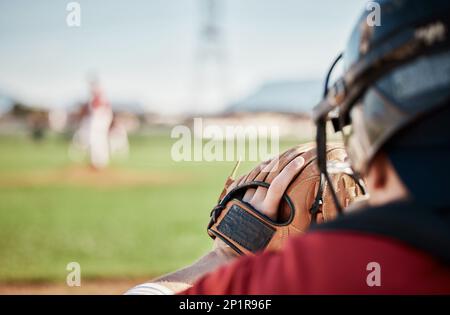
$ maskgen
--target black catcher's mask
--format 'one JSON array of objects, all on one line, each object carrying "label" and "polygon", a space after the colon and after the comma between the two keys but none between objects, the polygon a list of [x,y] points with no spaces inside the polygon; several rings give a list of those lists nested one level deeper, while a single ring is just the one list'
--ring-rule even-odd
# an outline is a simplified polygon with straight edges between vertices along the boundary
[{"label": "black catcher's mask", "polygon": [[[313,118],[317,126],[317,133],[316,137],[319,167],[328,184],[333,187],[328,174],[332,172],[352,171],[356,177],[363,176],[377,152],[393,137],[427,115],[450,104],[450,2],[439,0],[380,0],[374,2],[379,5],[381,21],[381,25],[377,26],[370,22],[371,11],[365,11],[358,21],[348,42],[345,52],[334,61],[326,77],[322,101],[314,109]],[[327,125],[330,121],[335,133],[339,132],[343,138],[349,158],[348,165],[327,165],[325,155],[327,140]],[[340,61],[343,61],[343,73],[331,86],[329,83],[332,72]],[[335,197],[338,209],[343,210]]]}]

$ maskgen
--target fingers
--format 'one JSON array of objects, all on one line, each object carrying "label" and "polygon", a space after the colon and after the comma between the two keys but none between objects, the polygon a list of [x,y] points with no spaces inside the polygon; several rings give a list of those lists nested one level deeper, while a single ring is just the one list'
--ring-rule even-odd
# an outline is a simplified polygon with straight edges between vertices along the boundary
[{"label": "fingers", "polygon": [[275,165],[268,175],[265,181],[269,183],[270,183],[279,175],[278,171],[282,171],[288,164],[298,156],[302,153],[298,149],[294,149],[289,151],[288,150],[287,154],[277,160],[277,164]]},{"label": "fingers", "polygon": [[255,193],[256,189],[254,188],[248,188],[243,198],[243,201],[247,202],[251,202],[252,199]]},{"label": "fingers", "polygon": [[[258,204],[262,204],[264,201],[266,197],[267,192],[267,188],[263,187],[258,187],[254,193],[250,202],[253,203]],[[265,212],[264,208],[263,207],[262,212]]]},{"label": "fingers", "polygon": [[[274,220],[277,218],[278,207],[281,199],[285,191],[294,178],[298,173],[299,170],[303,167],[305,162],[304,158],[300,156],[292,159],[283,169],[280,173],[274,176],[269,188],[261,187],[247,189],[243,197],[243,201],[250,203],[252,206],[265,215]],[[279,165],[279,159],[275,158],[266,163],[262,163],[258,169],[261,171],[259,173],[254,180],[262,180],[258,177],[274,172]],[[231,185],[235,187],[245,181],[245,178],[242,178]]]},{"label": "fingers", "polygon": [[270,201],[274,201],[278,202],[284,192],[287,188],[290,183],[297,174],[299,170],[303,167],[305,161],[303,157],[299,156],[290,162],[273,181],[270,186],[267,195],[266,199],[270,199]]},{"label": "fingers", "polygon": [[[267,191],[267,194],[264,200],[263,207],[265,214],[271,217],[276,217],[279,203],[285,191],[294,178],[298,173],[298,172],[303,166],[305,162],[304,158],[300,156],[291,161],[281,172],[278,176],[275,177]],[[255,195],[258,193],[256,191]]]},{"label": "fingers", "polygon": [[[250,182],[256,180],[257,180],[257,175],[261,173],[268,165],[271,161],[272,160],[268,160],[261,163],[261,164],[254,168],[254,170],[249,173],[244,180],[246,182]],[[255,194],[256,188],[248,188],[243,198],[243,201],[248,202],[250,202]]]}]

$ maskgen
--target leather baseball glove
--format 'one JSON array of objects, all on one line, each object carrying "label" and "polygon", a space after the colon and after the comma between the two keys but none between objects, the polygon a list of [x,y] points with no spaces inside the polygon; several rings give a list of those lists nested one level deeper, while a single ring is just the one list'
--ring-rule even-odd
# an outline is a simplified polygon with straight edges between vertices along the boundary
[{"label": "leather baseball glove", "polygon": [[[247,174],[236,180],[229,177],[219,198],[218,205],[211,211],[211,217],[208,227],[208,233],[213,239],[218,237],[235,251],[240,254],[252,254],[264,250],[278,250],[289,236],[303,233],[311,223],[319,223],[330,220],[336,217],[338,213],[329,188],[316,164],[316,153],[315,144],[307,144],[295,147],[281,154],[276,161],[272,160],[263,162]],[[247,189],[261,187],[269,188],[273,180],[290,162],[300,156],[306,161],[299,170],[284,192],[278,207],[278,216],[276,220],[271,219],[257,210],[250,204],[242,200]],[[358,197],[363,194],[363,188],[350,174],[330,174],[340,204],[346,207]],[[346,158],[346,153],[343,147],[336,145],[332,145],[327,147],[327,157],[328,161],[343,162]]]}]

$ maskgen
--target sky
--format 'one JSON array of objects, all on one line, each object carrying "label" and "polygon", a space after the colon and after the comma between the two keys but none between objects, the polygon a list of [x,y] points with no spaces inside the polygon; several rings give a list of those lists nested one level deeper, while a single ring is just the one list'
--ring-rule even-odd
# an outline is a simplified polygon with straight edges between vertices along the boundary
[{"label": "sky", "polygon": [[221,31],[221,61],[219,66],[200,58],[200,31],[205,19],[204,8],[205,0],[79,0],[81,11],[81,27],[69,27],[66,22],[68,0],[0,0],[0,91],[32,105],[55,107],[69,106],[86,98],[88,94],[87,78],[94,73],[98,76],[108,98],[116,102],[139,102],[148,110],[164,113],[176,113],[189,111],[194,101],[219,85],[200,82],[220,82],[224,101],[208,104],[208,111],[219,111],[224,105],[249,95],[265,82],[278,80],[301,79],[322,79],[333,59],[344,48],[352,27],[367,1],[361,0],[336,1],[332,0],[217,0],[218,13],[215,20]]}]

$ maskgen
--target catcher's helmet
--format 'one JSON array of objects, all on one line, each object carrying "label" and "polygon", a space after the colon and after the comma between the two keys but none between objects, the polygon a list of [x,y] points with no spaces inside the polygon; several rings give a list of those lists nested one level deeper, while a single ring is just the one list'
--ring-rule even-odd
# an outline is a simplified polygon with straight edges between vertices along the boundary
[{"label": "catcher's helmet", "polygon": [[[326,123],[331,120],[335,130],[342,133],[352,168],[357,174],[364,174],[376,153],[399,133],[429,114],[450,105],[450,2],[439,0],[380,0],[375,2],[380,10],[381,25],[376,26],[370,18],[373,12],[366,10],[359,19],[352,33],[345,51],[334,63],[327,76],[323,99],[314,109],[314,119],[317,125],[317,140],[320,169],[327,176],[327,167],[324,156],[326,141]],[[328,80],[333,69],[339,59],[344,61],[344,74],[328,89]]]}]

